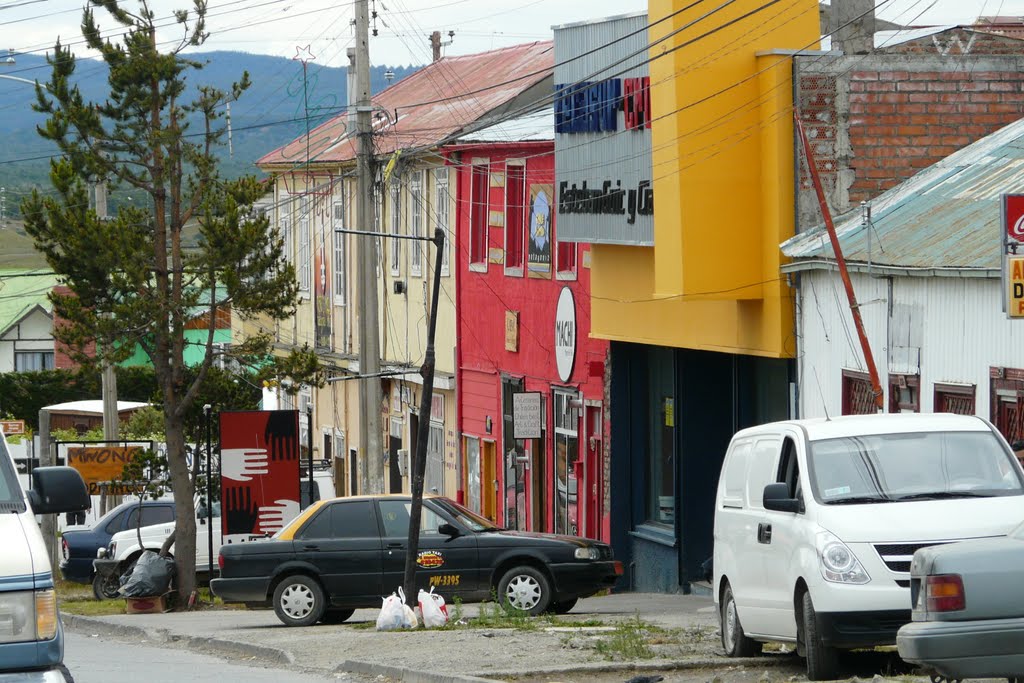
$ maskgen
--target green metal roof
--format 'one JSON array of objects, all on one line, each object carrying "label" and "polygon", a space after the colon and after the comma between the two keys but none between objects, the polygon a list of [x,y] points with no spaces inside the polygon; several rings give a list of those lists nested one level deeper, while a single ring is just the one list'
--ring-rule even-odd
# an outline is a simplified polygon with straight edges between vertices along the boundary
[{"label": "green metal roof", "polygon": [[[927,168],[872,200],[872,230],[865,225],[859,208],[834,220],[845,258],[852,269],[863,270],[870,268],[892,273],[970,277],[998,277],[1000,266],[1000,226],[1001,194],[1024,192],[1024,118],[985,137]],[[825,229],[817,228],[799,234],[781,245],[782,252],[794,261],[783,266],[783,272],[834,267],[835,257]]]},{"label": "green metal roof", "polygon": [[0,269],[0,335],[5,333],[38,305],[52,315],[52,305],[46,296],[57,283],[57,275],[44,270]]}]

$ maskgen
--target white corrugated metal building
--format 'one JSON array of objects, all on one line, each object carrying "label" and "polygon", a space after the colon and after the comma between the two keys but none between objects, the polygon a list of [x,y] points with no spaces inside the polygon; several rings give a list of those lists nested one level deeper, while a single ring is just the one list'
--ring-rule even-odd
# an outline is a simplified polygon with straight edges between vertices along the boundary
[{"label": "white corrugated metal building", "polygon": [[[887,411],[953,412],[975,414],[993,421],[1011,442],[1024,438],[1024,391],[1024,321],[1009,320],[1003,310],[1001,277],[1001,194],[1024,191],[1024,121],[1018,121],[954,154],[878,197],[872,204],[870,220],[863,210],[839,219],[836,226],[881,382]],[[873,411],[867,369],[827,233],[821,228],[798,235],[782,244],[783,253],[793,260],[783,267],[783,276],[791,279],[796,299],[796,338],[798,377],[797,408],[801,417]]]}]

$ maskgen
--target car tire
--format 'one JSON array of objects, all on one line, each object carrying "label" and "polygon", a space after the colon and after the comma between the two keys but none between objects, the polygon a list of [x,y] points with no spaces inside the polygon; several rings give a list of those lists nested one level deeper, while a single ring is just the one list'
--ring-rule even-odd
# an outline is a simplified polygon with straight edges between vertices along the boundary
[{"label": "car tire", "polygon": [[762,644],[746,636],[739,618],[735,600],[730,586],[727,582],[724,589],[721,602],[720,627],[721,641],[727,657],[747,657],[760,655],[762,651]]},{"label": "car tire", "polygon": [[570,599],[558,601],[553,601],[549,607],[549,611],[555,614],[559,614],[560,615],[568,613],[578,603],[578,598],[575,597]]},{"label": "car tire", "polygon": [[120,581],[119,576],[116,572],[112,572],[104,576],[96,573],[93,579],[92,585],[94,597],[98,600],[104,600],[115,599],[119,597]]},{"label": "car tire", "polygon": [[803,653],[806,658],[808,679],[813,681],[824,680],[835,680],[838,676],[838,652],[835,648],[824,645],[821,640],[817,622],[816,612],[809,592],[805,592],[802,597],[801,606],[801,617],[798,623],[803,627],[798,629],[798,648],[802,644]]},{"label": "car tire", "polygon": [[325,624],[340,624],[346,622],[354,613],[354,609],[332,609],[334,608],[325,610],[325,611],[320,621]]},{"label": "car tire", "polygon": [[310,576],[299,574],[284,577],[274,590],[273,603],[274,610],[279,620],[287,626],[309,626],[314,624],[322,618],[326,608],[325,596],[323,590],[318,582]]},{"label": "car tire", "polygon": [[552,592],[549,580],[541,571],[533,567],[522,565],[508,570],[502,577],[498,585],[498,599],[504,607],[514,609],[535,616],[545,612],[552,600]]}]

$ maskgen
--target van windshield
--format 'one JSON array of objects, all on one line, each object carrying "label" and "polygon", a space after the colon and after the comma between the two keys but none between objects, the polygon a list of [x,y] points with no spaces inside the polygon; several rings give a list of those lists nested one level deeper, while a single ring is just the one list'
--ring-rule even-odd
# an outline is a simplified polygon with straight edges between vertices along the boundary
[{"label": "van windshield", "polygon": [[15,509],[22,511],[24,503],[20,486],[17,475],[10,457],[4,440],[0,437],[0,510],[5,512]]},{"label": "van windshield", "polygon": [[823,504],[846,504],[1021,495],[1024,491],[1018,465],[992,432],[929,432],[868,435],[814,441],[810,444],[809,455],[810,480],[815,498]]}]

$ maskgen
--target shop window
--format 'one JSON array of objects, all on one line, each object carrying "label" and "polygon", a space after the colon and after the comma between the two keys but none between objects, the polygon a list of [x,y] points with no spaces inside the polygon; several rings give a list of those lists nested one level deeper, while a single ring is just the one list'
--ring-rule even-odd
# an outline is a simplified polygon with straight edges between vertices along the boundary
[{"label": "shop window", "polygon": [[511,529],[524,530],[528,529],[528,515],[526,473],[526,455],[524,441],[515,439],[513,426],[513,394],[524,391],[524,380],[520,378],[503,377],[502,382],[502,406],[503,420],[502,443],[504,463],[505,509],[505,526]]},{"label": "shop window", "polygon": [[470,235],[469,264],[471,270],[482,272],[487,271],[489,206],[488,200],[489,188],[489,170],[486,160],[482,163],[474,163],[471,168],[470,207]]},{"label": "shop window", "polygon": [[[412,176],[409,187],[411,223],[410,228],[410,234],[415,237],[423,237],[424,210],[423,203],[423,171],[415,171]],[[410,241],[410,275],[419,277],[423,275],[423,242]]]},{"label": "shop window", "polygon": [[578,478],[575,469],[578,465],[579,453],[579,419],[578,396],[575,392],[556,389],[553,394],[553,402],[555,489],[554,533],[577,535],[579,527]]},{"label": "shop window", "polygon": [[444,424],[431,420],[429,427],[426,468],[424,482],[424,491],[429,493],[444,494]]},{"label": "shop window", "polygon": [[299,232],[298,237],[299,241],[298,262],[299,290],[308,294],[310,290],[312,273],[311,240],[311,204],[308,197],[303,197],[300,206],[300,214],[298,220]]},{"label": "shop window", "polygon": [[336,231],[347,229],[344,201],[340,197],[333,205],[333,261],[332,265],[334,293],[334,305],[345,306],[347,297],[347,262],[346,258],[347,234]]},{"label": "shop window", "polygon": [[965,415],[975,415],[975,397],[976,389],[975,385],[964,385],[942,384],[936,383],[934,389],[934,412],[949,413]]},{"label": "shop window", "polygon": [[442,167],[434,170],[435,194],[435,215],[436,227],[441,229],[445,235],[441,271],[442,276],[450,276],[450,252],[454,236],[450,228],[449,216],[450,212],[450,199],[448,179],[448,169]]},{"label": "shop window", "polygon": [[524,247],[526,231],[525,219],[528,214],[525,167],[520,163],[509,162],[506,169],[505,245],[505,274],[513,276],[522,276],[524,272]]},{"label": "shop window", "polygon": [[920,412],[920,379],[919,375],[891,374],[889,378],[889,413],[913,413]]},{"label": "shop window", "polygon": [[842,379],[842,415],[871,414],[877,413],[874,400],[874,394],[869,376],[865,373],[843,370]]},{"label": "shop window", "polygon": [[991,401],[990,418],[993,423],[1015,450],[1019,450],[1018,444],[1024,440],[1024,370],[1013,368],[998,368],[991,368]]},{"label": "shop window", "polygon": [[560,280],[573,280],[577,279],[578,246],[576,242],[566,242],[558,241],[556,249],[556,277]]},{"label": "shop window", "polygon": [[285,262],[294,266],[295,264],[293,236],[292,231],[292,208],[293,202],[289,196],[284,195],[278,208],[278,227],[281,238],[283,242],[283,255]]},{"label": "shop window", "polygon": [[[401,184],[396,176],[392,181],[390,189],[390,230],[392,235],[400,235],[402,232],[401,219]],[[392,276],[400,276],[401,272],[401,247],[403,239],[394,238],[390,240],[389,250],[390,254],[390,272]]]},{"label": "shop window", "polygon": [[648,392],[648,415],[651,423],[649,429],[649,457],[647,469],[647,491],[646,510],[648,523],[674,528],[675,518],[675,427],[677,420],[675,394],[675,366],[673,352],[669,349],[652,350],[649,359],[647,382]]}]

